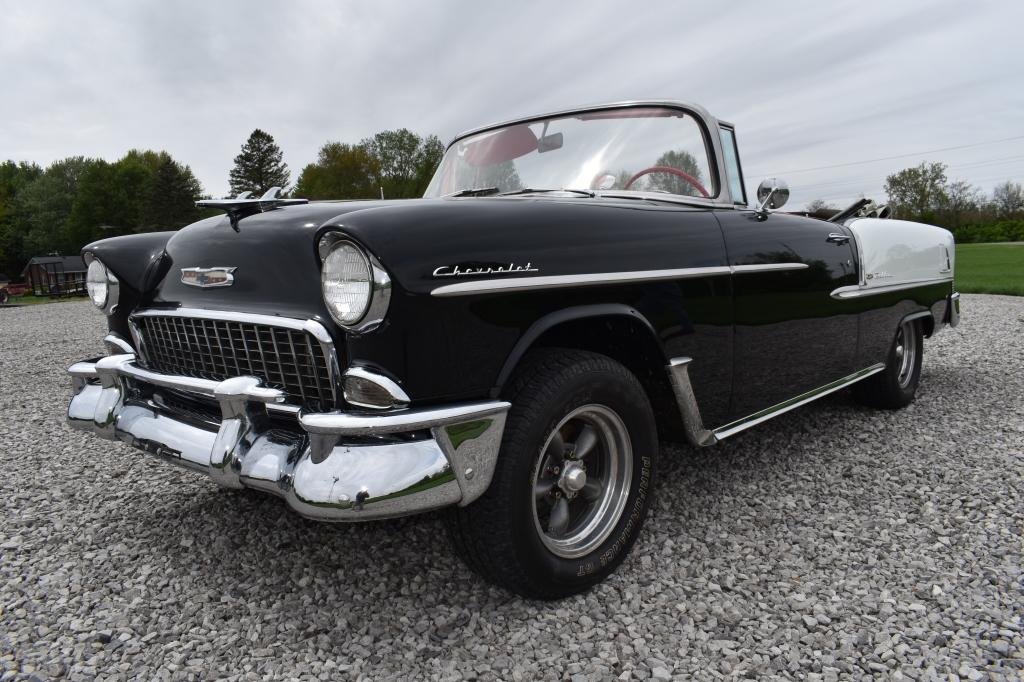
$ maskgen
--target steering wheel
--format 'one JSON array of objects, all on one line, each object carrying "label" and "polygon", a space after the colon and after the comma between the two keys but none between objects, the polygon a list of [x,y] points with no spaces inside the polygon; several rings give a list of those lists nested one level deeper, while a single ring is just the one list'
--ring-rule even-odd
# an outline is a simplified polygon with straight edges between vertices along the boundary
[{"label": "steering wheel", "polygon": [[671,174],[681,178],[698,190],[705,198],[710,198],[710,195],[701,183],[697,179],[685,172],[676,168],[667,166],[654,166],[642,170],[633,175],[624,185],[623,189],[628,190],[633,183],[641,177],[649,174],[658,172]]}]

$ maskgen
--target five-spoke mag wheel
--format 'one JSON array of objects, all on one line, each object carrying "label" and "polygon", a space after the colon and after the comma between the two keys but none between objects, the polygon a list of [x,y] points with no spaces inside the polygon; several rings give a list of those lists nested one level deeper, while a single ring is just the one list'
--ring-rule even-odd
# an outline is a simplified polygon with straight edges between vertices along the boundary
[{"label": "five-spoke mag wheel", "polygon": [[585,351],[549,348],[534,351],[524,359],[503,394],[511,405],[494,474],[486,493],[468,506],[453,508],[447,518],[452,543],[469,566],[489,580],[527,597],[554,599],[583,591],[609,575],[623,561],[639,534],[651,502],[658,443],[654,417],[646,391],[627,368],[607,356]]},{"label": "five-spoke mag wheel", "polygon": [[533,515],[537,530],[545,546],[556,555],[569,558],[585,555],[607,538],[621,516],[628,496],[632,469],[632,453],[628,433],[622,419],[607,406],[591,404],[576,408],[562,420],[549,436],[541,450],[533,478]]}]

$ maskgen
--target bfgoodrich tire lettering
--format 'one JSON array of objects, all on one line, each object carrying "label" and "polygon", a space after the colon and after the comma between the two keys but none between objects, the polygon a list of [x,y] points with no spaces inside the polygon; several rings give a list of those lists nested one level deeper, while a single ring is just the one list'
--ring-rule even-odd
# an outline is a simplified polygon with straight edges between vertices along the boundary
[{"label": "bfgoodrich tire lettering", "polygon": [[[609,357],[576,350],[547,349],[529,354],[510,381],[506,397],[512,404],[494,477],[488,490],[474,504],[449,511],[448,526],[454,546],[469,566],[488,580],[528,597],[554,599],[580,592],[601,581],[619,565],[635,542],[650,505],[658,442],[652,410],[643,388],[629,371]],[[587,485],[593,486],[611,471],[596,463],[608,454],[605,441],[580,447],[593,452],[575,457],[576,442],[567,443],[562,467],[552,467],[546,482],[536,485],[547,455],[559,450],[551,447],[552,433],[561,433],[569,442],[589,425],[602,425],[622,424],[626,443],[618,442],[619,454],[630,456],[629,466],[614,469],[622,473],[628,469],[628,485],[623,487],[624,504],[609,503],[606,508],[616,510],[614,518],[602,532],[600,522],[593,536],[581,531],[579,544],[568,543],[563,550],[554,549],[544,530],[551,529],[553,501],[543,495],[575,495],[578,491],[564,478],[570,468],[586,462],[589,467]],[[573,501],[579,528],[586,530],[590,498],[584,498],[582,486]],[[572,538],[575,526],[567,521],[563,536],[555,522],[554,537]],[[610,425],[606,434],[618,433]]]}]

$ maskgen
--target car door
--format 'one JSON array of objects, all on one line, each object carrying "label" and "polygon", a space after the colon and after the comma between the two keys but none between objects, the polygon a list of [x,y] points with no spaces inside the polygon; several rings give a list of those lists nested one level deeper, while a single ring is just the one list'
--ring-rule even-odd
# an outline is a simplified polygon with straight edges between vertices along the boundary
[{"label": "car door", "polygon": [[856,372],[858,317],[830,294],[835,288],[857,283],[856,258],[849,231],[844,227],[810,218],[774,212],[762,220],[750,209],[716,211],[725,239],[728,260],[733,269],[734,319],[733,349],[734,367],[730,420],[740,419]]}]

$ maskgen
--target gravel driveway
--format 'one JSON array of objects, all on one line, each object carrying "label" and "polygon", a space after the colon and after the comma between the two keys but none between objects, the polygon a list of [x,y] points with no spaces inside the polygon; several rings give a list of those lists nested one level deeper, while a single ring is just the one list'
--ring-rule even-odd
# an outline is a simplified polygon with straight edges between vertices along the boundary
[{"label": "gravel driveway", "polygon": [[484,584],[453,557],[437,516],[355,525],[319,525],[286,512],[282,501],[252,493],[220,492],[211,481],[63,425],[69,384],[62,371],[71,361],[101,353],[102,318],[87,302],[0,309],[0,455],[3,514],[0,525],[0,678],[232,679],[694,679],[1024,679],[1024,298],[964,295],[962,325],[927,342],[919,400],[905,411],[886,413],[860,408],[844,391],[707,449],[667,448],[653,513],[631,556],[616,575],[589,593],[557,603],[527,602]]}]

